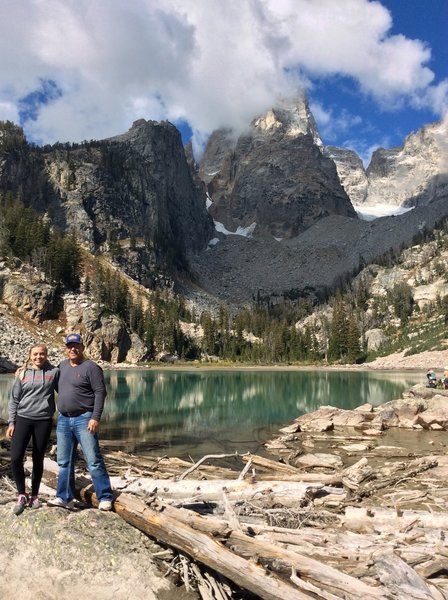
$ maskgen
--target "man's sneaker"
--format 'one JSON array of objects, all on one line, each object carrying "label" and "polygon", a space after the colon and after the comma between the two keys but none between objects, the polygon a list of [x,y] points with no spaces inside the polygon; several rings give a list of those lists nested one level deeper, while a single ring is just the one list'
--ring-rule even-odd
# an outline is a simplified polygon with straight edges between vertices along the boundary
[{"label": "man's sneaker", "polygon": [[13,513],[16,515],[20,515],[25,509],[28,504],[28,497],[24,494],[19,494],[17,500],[17,502],[13,508]]},{"label": "man's sneaker", "polygon": [[112,509],[112,501],[108,500],[101,500],[98,506],[99,510],[104,511],[111,511]]},{"label": "man's sneaker", "polygon": [[29,508],[36,509],[40,508],[42,505],[38,497],[39,496],[32,496],[29,501],[28,506]]},{"label": "man's sneaker", "polygon": [[58,507],[64,508],[70,510],[74,509],[74,505],[73,500],[68,501],[68,502],[65,501],[59,497],[56,497],[48,501],[48,505]]}]

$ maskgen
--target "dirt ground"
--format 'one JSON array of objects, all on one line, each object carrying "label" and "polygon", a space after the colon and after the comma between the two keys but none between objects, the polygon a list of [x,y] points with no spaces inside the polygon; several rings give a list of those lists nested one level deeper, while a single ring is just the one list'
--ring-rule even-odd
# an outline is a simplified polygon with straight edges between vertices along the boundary
[{"label": "dirt ground", "polygon": [[379,358],[363,366],[373,369],[393,369],[398,370],[405,369],[426,370],[430,368],[436,369],[441,375],[448,363],[448,350],[442,351],[430,351],[408,356],[404,356],[404,351]]}]

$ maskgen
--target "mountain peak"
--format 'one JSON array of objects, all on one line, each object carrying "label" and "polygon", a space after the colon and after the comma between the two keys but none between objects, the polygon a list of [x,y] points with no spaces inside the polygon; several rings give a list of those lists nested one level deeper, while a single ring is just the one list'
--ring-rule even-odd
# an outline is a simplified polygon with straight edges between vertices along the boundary
[{"label": "mountain peak", "polygon": [[322,148],[323,144],[318,132],[316,123],[310,109],[306,97],[301,97],[294,100],[282,99],[272,108],[263,115],[255,119],[253,123],[254,128],[262,132],[275,132],[282,129],[286,135],[293,137],[300,135],[311,135],[316,145]]}]

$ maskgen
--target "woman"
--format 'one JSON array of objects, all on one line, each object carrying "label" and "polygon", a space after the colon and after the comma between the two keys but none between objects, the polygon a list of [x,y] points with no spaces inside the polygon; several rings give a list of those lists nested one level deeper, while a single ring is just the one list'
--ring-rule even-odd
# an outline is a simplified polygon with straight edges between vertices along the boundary
[{"label": "woman", "polygon": [[[13,509],[14,514],[18,515],[22,513],[26,506],[37,509],[40,505],[38,494],[43,472],[44,456],[49,441],[52,425],[52,420],[55,410],[55,400],[54,395],[59,379],[59,369],[48,362],[48,351],[46,346],[39,343],[31,347],[28,357],[23,367],[18,370],[12,388],[8,406],[9,416],[9,425],[7,431],[7,437],[12,438],[11,445],[11,459],[12,473],[17,487],[18,495],[17,502]],[[33,466],[31,478],[31,498],[26,494],[25,487],[24,457],[29,440],[32,439],[32,456]]]}]

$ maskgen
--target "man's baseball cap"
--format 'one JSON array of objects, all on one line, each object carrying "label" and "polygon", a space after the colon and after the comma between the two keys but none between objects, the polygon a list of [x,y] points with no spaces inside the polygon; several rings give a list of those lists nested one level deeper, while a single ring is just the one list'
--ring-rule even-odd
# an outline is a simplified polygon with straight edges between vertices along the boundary
[{"label": "man's baseball cap", "polygon": [[65,339],[65,344],[67,345],[71,343],[83,344],[81,334],[77,333],[72,333],[68,335],[67,335]]}]

